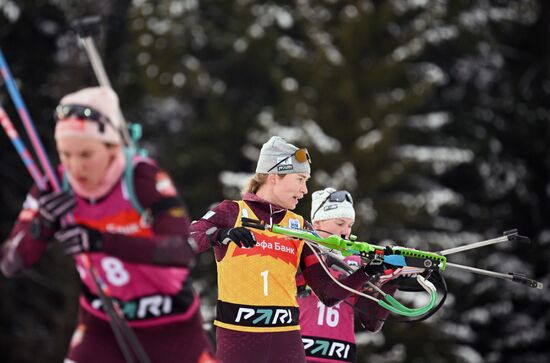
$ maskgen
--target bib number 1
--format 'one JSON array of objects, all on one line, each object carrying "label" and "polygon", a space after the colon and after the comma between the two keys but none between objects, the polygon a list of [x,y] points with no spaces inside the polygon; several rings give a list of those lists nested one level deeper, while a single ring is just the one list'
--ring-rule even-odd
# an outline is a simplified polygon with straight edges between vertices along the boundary
[{"label": "bib number 1", "polygon": [[260,273],[261,277],[262,275],[263,281],[263,292],[264,296],[268,296],[268,272],[270,271],[266,270]]}]

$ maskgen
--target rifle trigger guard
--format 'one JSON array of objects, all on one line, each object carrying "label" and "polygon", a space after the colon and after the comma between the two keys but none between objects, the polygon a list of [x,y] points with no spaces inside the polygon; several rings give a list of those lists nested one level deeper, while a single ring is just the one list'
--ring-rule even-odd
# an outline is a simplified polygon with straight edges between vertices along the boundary
[{"label": "rifle trigger guard", "polygon": [[380,255],[375,255],[374,257],[369,260],[368,264],[370,264],[376,266],[382,265],[384,262],[384,261],[383,257],[379,256]]}]

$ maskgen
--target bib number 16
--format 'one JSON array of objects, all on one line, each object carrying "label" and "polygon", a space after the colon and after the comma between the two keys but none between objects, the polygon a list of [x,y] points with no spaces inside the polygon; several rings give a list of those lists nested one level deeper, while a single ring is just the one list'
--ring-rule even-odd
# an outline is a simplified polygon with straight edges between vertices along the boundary
[{"label": "bib number 16", "polygon": [[336,327],[339,322],[339,304],[333,307],[328,307],[323,304],[320,300],[317,304],[319,311],[317,325],[322,326],[326,323],[330,327]]}]

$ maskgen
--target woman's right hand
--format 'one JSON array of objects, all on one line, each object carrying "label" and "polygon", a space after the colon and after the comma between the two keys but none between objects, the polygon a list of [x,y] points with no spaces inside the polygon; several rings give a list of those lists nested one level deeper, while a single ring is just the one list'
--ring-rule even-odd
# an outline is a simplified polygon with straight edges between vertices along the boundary
[{"label": "woman's right hand", "polygon": [[33,236],[37,238],[51,239],[56,231],[60,230],[61,224],[61,219],[75,208],[76,204],[76,200],[71,193],[64,191],[58,191],[54,192],[44,192],[38,199],[38,212],[37,216],[33,222]]},{"label": "woman's right hand", "polygon": [[217,240],[220,245],[227,245],[231,242],[233,242],[239,247],[246,248],[250,248],[255,246],[256,240],[254,236],[247,228],[243,227],[234,227],[220,230]]}]

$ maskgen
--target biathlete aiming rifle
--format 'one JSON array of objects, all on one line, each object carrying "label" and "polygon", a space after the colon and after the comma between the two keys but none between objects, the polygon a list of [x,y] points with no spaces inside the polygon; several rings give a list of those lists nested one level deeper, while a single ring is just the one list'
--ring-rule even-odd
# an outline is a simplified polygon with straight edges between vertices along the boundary
[{"label": "biathlete aiming rifle", "polygon": [[432,274],[444,270],[448,267],[466,270],[471,272],[521,283],[533,288],[542,289],[544,284],[517,273],[500,273],[448,262],[446,255],[493,244],[516,240],[529,243],[529,238],[518,235],[516,230],[505,232],[504,236],[438,252],[431,252],[397,246],[384,247],[358,241],[355,236],[345,239],[335,235],[324,238],[320,237],[315,231],[286,227],[275,224],[271,225],[255,220],[243,217],[242,225],[246,227],[264,230],[287,237],[301,239],[312,247],[313,252],[318,256],[319,245],[326,249],[339,251],[343,256],[360,255],[365,264],[382,265],[390,270],[400,270],[400,274],[414,274],[419,284],[430,296],[429,302],[425,306],[418,308],[410,308],[405,306],[392,296],[383,291],[376,282],[384,280],[385,276],[378,274],[371,277],[367,284],[381,295],[382,299],[364,293],[351,288],[341,283],[332,276],[325,265],[321,264],[331,279],[341,287],[358,295],[372,300],[384,308],[399,315],[411,317],[416,317],[431,313],[437,301],[437,288],[428,280]]}]

